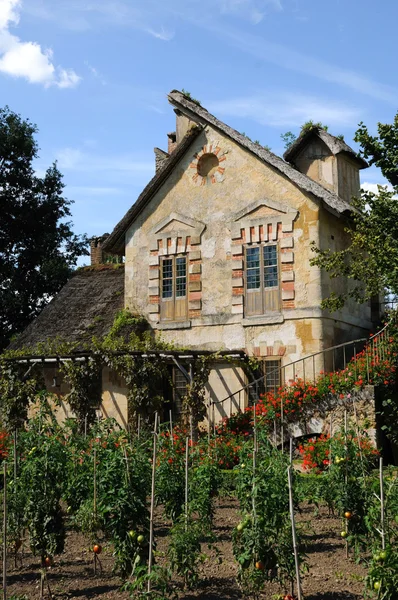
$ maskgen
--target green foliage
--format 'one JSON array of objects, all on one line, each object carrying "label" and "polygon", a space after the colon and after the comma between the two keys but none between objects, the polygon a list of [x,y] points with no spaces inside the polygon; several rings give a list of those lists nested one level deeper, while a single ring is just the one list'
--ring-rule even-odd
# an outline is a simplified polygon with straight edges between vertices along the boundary
[{"label": "green foliage", "polygon": [[368,161],[370,165],[375,165],[380,168],[385,178],[394,186],[398,186],[398,112],[394,118],[394,123],[388,124],[377,123],[378,135],[372,137],[362,121],[358,128],[353,139],[361,145],[360,155]]},{"label": "green foliage", "polygon": [[[239,566],[238,579],[244,593],[257,597],[266,581],[276,581],[284,585],[293,580],[295,573],[289,505],[288,478],[287,473],[288,457],[270,445],[264,432],[259,431],[259,450],[256,456],[256,470],[253,469],[253,442],[247,442],[242,450],[239,466],[235,467],[237,472],[236,489],[242,516],[233,533],[233,552]],[[305,564],[301,560],[303,569]]]},{"label": "green foliage", "polygon": [[0,363],[0,378],[1,418],[2,422],[7,429],[12,431],[21,427],[27,418],[29,404],[34,402],[43,385],[40,375],[37,370],[27,369],[26,364],[22,365],[3,359]]},{"label": "green foliage", "polygon": [[[335,251],[318,249],[313,243],[312,248],[316,255],[310,262],[326,270],[332,279],[340,278],[344,281],[343,291],[333,291],[322,303],[322,307],[338,311],[350,298],[361,304],[380,294],[387,293],[398,296],[398,205],[396,199],[397,190],[378,185],[378,192],[361,191],[360,198],[352,198],[353,212],[349,225],[345,230],[347,234],[346,248]],[[360,155],[369,160],[369,164],[378,166],[388,181],[394,186],[398,186],[398,113],[391,124],[378,124],[378,136],[371,136],[363,123],[360,124],[354,138],[361,146]]]},{"label": "green foliage", "polygon": [[201,548],[202,528],[201,523],[190,518],[186,521],[185,516],[181,516],[179,520],[171,530],[171,537],[168,552],[168,558],[170,562],[171,569],[183,578],[185,584],[190,590],[198,583],[199,577],[198,566],[206,559],[206,555],[202,553]]},{"label": "green foliage", "polygon": [[283,142],[284,142],[284,147],[286,151],[296,140],[297,138],[297,136],[290,131],[288,131],[280,136]]},{"label": "green foliage", "polygon": [[0,230],[0,278],[3,283],[0,290],[0,349],[6,347],[12,336],[23,330],[68,280],[79,256],[86,254],[86,238],[73,234],[69,220],[71,201],[64,198],[62,176],[55,164],[48,168],[43,178],[35,174],[34,163],[38,156],[38,147],[35,137],[38,128],[6,107],[0,110],[0,199],[2,210],[2,226]]},{"label": "green foliage", "polygon": [[192,97],[191,93],[183,88],[182,87],[182,91],[183,95],[191,101],[199,105],[200,107],[201,103],[197,98]]},{"label": "green foliage", "polygon": [[311,120],[306,121],[301,127],[301,133],[305,133],[312,130],[313,129],[323,129],[324,131],[328,131],[328,126],[323,124],[320,122],[315,122]]},{"label": "green foliage", "polygon": [[98,360],[89,357],[88,359],[80,362],[69,360],[62,363],[60,370],[70,387],[70,391],[67,397],[68,404],[75,414],[81,431],[84,430],[86,418],[89,427],[95,420],[95,410],[100,406],[102,385],[101,374],[101,366]]}]

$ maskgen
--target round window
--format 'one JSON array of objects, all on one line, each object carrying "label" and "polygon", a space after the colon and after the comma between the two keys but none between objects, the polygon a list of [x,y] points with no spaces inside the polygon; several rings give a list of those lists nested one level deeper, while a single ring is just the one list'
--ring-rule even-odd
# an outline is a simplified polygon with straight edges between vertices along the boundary
[{"label": "round window", "polygon": [[202,177],[207,177],[213,175],[217,169],[219,165],[219,161],[216,155],[212,153],[206,153],[201,156],[198,161],[197,166],[197,170],[198,174]]}]

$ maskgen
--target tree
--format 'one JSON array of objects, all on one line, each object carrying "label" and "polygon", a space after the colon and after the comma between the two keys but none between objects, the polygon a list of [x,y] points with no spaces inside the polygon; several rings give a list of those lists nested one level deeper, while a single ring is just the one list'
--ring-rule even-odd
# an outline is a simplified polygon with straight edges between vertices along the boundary
[{"label": "tree", "polygon": [[378,123],[378,136],[370,136],[365,125],[361,122],[354,138],[361,146],[360,154],[371,163],[381,168],[383,174],[393,187],[379,186],[377,193],[362,190],[360,196],[352,199],[353,210],[351,218],[346,230],[349,237],[349,244],[345,249],[333,252],[329,250],[322,251],[313,245],[316,257],[311,260],[311,265],[317,265],[327,271],[331,278],[346,277],[352,282],[341,295],[333,293],[322,302],[322,307],[337,311],[350,297],[362,303],[381,293],[398,296],[398,202],[396,197],[398,193],[398,112],[392,125]]},{"label": "tree", "polygon": [[38,128],[6,107],[0,110],[0,199],[1,207],[0,232],[0,350],[6,346],[12,336],[20,332],[41,310],[50,299],[65,284],[77,262],[78,257],[87,253],[87,241],[85,236],[78,236],[73,233],[69,222],[71,201],[63,197],[62,177],[55,162],[41,178],[35,174],[33,163],[38,157],[38,147],[35,137]]}]

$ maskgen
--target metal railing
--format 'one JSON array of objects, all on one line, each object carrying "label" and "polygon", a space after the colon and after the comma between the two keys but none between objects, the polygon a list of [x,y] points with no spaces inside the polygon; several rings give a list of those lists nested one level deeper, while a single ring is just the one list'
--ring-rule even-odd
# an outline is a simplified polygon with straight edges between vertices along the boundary
[{"label": "metal railing", "polygon": [[[372,361],[386,358],[386,343],[391,320],[382,329],[375,334],[367,338],[361,338],[330,347],[270,370],[260,377],[255,379],[239,389],[220,400],[209,399],[208,408],[208,415],[209,421],[215,422],[215,407],[220,407],[219,412],[225,416],[230,416],[234,412],[242,411],[249,404],[259,401],[260,395],[267,391],[277,391],[267,388],[267,378],[273,380],[277,379],[280,383],[276,388],[283,387],[295,381],[299,378],[303,380],[304,384],[316,381],[317,377],[323,373],[332,372],[345,368],[351,363],[356,377],[358,354],[365,349],[366,367],[366,383],[370,384],[370,368]],[[223,409],[223,404],[229,401],[231,410],[229,415]],[[283,415],[283,403],[281,409]]]}]

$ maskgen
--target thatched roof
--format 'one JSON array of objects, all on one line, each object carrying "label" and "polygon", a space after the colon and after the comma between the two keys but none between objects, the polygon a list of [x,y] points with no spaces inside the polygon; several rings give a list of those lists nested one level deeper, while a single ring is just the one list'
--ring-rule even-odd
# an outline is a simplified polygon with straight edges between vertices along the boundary
[{"label": "thatched roof", "polygon": [[[334,193],[300,172],[293,166],[268,150],[246,137],[216,118],[196,102],[177,90],[173,90],[168,97],[171,104],[199,125],[189,131],[171,155],[163,164],[154,177],[145,188],[135,203],[120,221],[104,244],[104,251],[119,254],[124,254],[124,237],[127,230],[138,215],[150,201],[152,197],[170,174],[175,166],[195,139],[205,126],[210,125],[256,156],[265,163],[276,169],[304,191],[309,193],[323,202],[325,208],[337,216],[351,212],[353,207]],[[342,140],[337,141],[353,153],[351,149]]]},{"label": "thatched roof", "polygon": [[39,343],[58,339],[70,343],[76,343],[76,351],[81,350],[85,342],[89,342],[93,336],[100,337],[108,333],[113,323],[116,313],[124,307],[124,265],[99,265],[80,269],[76,273],[26,329],[10,345],[7,349],[16,350],[24,348],[33,348]]},{"label": "thatched roof", "polygon": [[349,155],[351,159],[355,161],[360,169],[366,168],[369,166],[367,162],[356,154],[353,149],[349,146],[341,139],[332,135],[320,127],[312,127],[311,129],[303,131],[293,144],[291,144],[284,154],[284,159],[289,162],[293,163],[298,154],[307,144],[312,137],[318,137],[324,142],[332,154],[335,155],[342,153]]}]

